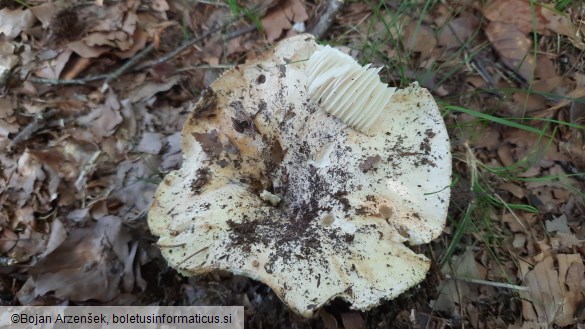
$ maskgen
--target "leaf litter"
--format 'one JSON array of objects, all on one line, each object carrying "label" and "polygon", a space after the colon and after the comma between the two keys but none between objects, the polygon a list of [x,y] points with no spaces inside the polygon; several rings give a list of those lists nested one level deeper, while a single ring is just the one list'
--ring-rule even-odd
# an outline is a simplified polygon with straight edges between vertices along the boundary
[{"label": "leaf litter", "polygon": [[[221,273],[184,279],[163,264],[144,221],[156,187],[166,172],[181,166],[181,126],[203,88],[221,74],[221,69],[255,57],[274,42],[317,23],[326,1],[277,0],[267,3],[253,14],[232,23],[229,30],[196,43],[163,62],[155,62],[194,35],[201,35],[235,16],[226,6],[202,1],[187,6],[178,0],[128,0],[120,2],[70,3],[33,1],[26,8],[12,2],[0,1],[0,150],[0,262],[0,268],[7,277],[1,285],[2,303],[48,305],[65,303],[198,305],[223,304],[245,305],[247,326],[253,328],[282,326],[339,328],[428,327],[519,328],[578,327],[585,319],[585,265],[584,184],[585,158],[583,131],[574,126],[583,123],[583,56],[585,28],[583,8],[573,4],[557,11],[553,2],[531,2],[527,0],[463,1],[439,3],[425,11],[409,7],[396,18],[395,12],[405,9],[398,0],[376,8],[366,3],[346,3],[325,39],[349,47],[353,56],[385,66],[383,79],[398,86],[403,78],[418,79],[439,98],[498,118],[525,118],[520,123],[542,130],[542,136],[495,122],[479,122],[475,115],[451,111],[445,115],[452,137],[456,176],[450,216],[461,226],[467,209],[473,209],[489,194],[495,210],[471,212],[473,230],[466,229],[459,238],[459,225],[450,225],[432,250],[421,250],[437,263],[440,257],[448,256],[419,287],[369,312],[355,312],[341,301],[334,301],[314,320],[296,319],[267,287],[248,279]],[[114,76],[104,90],[103,79],[85,79],[109,74],[146,50],[151,52],[120,75]],[[260,1],[237,1],[240,12],[253,11]],[[197,136],[212,152],[216,146],[212,136]],[[374,170],[378,159],[367,159],[361,170]],[[450,255],[446,251],[450,240],[462,239]],[[405,71],[393,70],[390,64],[404,65]],[[362,46],[369,43],[378,47],[372,52]],[[476,182],[478,170],[484,178]]]}]

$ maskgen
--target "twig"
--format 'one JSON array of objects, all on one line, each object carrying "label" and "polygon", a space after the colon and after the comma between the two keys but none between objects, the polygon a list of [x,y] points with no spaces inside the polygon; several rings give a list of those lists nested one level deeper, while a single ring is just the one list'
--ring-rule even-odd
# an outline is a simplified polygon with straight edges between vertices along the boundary
[{"label": "twig", "polygon": [[449,279],[463,281],[476,284],[487,285],[502,288],[517,290],[521,291],[525,291],[529,290],[529,287],[509,284],[478,279],[474,279],[457,277],[451,277],[450,275],[446,275],[446,278]]},{"label": "twig", "polygon": [[[42,84],[57,85],[82,85],[87,83],[101,80],[105,80],[101,90],[104,91],[107,89],[109,82],[116,79],[129,70],[154,49],[154,45],[150,44],[122,66],[113,72],[107,74],[95,75],[84,78],[68,80],[56,79],[35,78],[33,77],[28,79],[30,82]],[[176,49],[153,61],[135,67],[132,71],[139,71],[167,61],[177,56],[186,49],[231,25],[243,17],[242,14],[216,27],[209,30],[201,35],[190,40],[184,43]],[[227,41],[240,35],[251,31],[249,26],[246,29],[235,31],[226,36]]]},{"label": "twig", "polygon": [[107,90],[109,86],[109,82],[118,78],[133,66],[139,61],[148,55],[154,48],[154,44],[151,43],[123,65],[112,73],[108,74],[101,88],[102,93]]},{"label": "twig", "polygon": [[258,28],[254,25],[248,25],[238,30],[234,31],[231,32],[226,35],[224,39],[226,40],[230,40],[238,37],[242,35],[253,31],[257,29]]},{"label": "twig", "polygon": [[199,250],[187,257],[177,264],[176,263],[176,267],[178,267],[184,263],[198,254],[208,249],[209,249],[209,247],[205,247]]},{"label": "twig", "polygon": [[54,116],[59,111],[55,109],[52,109],[44,113],[37,115],[31,123],[30,123],[17,134],[11,142],[8,148],[10,149],[14,146],[29,139],[34,133],[41,129],[47,124],[47,120]]},{"label": "twig", "polygon": [[325,33],[329,29],[333,23],[335,16],[343,6],[343,0],[329,0],[326,8],[319,18],[318,22],[308,31],[312,34],[317,38],[321,38]]},{"label": "twig", "polygon": [[[179,54],[186,49],[190,47],[217,32],[222,30],[228,26],[233,25],[237,21],[243,18],[245,14],[241,14],[234,18],[229,20],[223,24],[209,30],[200,36],[190,40],[182,45],[178,48],[165,55],[154,61],[140,66],[135,69],[140,70],[151,67],[158,64],[165,62],[173,58]],[[233,34],[233,32],[231,36],[229,33],[226,37],[226,40],[239,36],[241,34]],[[253,12],[260,11],[263,7],[259,5],[251,10]],[[245,33],[250,32],[246,31]]]},{"label": "twig", "polygon": [[177,69],[177,72],[182,72],[191,70],[204,69],[230,69],[236,66],[234,65],[236,64],[220,64],[216,65],[201,65],[195,66],[183,67],[179,69]]}]

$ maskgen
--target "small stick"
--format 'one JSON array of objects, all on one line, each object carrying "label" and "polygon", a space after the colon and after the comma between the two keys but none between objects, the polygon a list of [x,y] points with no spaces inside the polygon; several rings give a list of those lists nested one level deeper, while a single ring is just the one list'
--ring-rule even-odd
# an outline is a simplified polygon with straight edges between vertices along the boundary
[{"label": "small stick", "polygon": [[509,284],[478,279],[474,279],[457,277],[452,277],[449,275],[444,276],[448,279],[455,280],[463,281],[476,284],[487,285],[496,287],[516,290],[525,291],[529,290],[529,287]]},{"label": "small stick", "polygon": [[59,112],[55,109],[52,109],[44,113],[37,115],[31,123],[30,123],[17,134],[11,142],[8,149],[12,149],[12,147],[18,144],[27,140],[36,132],[41,129],[46,125],[48,120]]},{"label": "small stick", "polygon": [[[227,22],[207,31],[200,36],[192,39],[182,45],[178,48],[165,55],[154,61],[140,66],[135,69],[140,70],[151,67],[158,64],[165,62],[173,58],[179,54],[186,49],[190,47],[208,37],[222,30],[226,27],[231,25],[242,18],[243,14],[234,18],[227,21]],[[227,40],[237,37],[238,35],[233,34],[228,36]],[[261,5],[256,8],[252,9],[253,12],[261,10]]]},{"label": "small stick", "polygon": [[184,263],[198,254],[208,249],[210,247],[205,247],[197,251],[191,255],[184,259],[175,266],[178,267]]},{"label": "small stick", "polygon": [[148,55],[154,48],[154,44],[151,43],[123,65],[112,73],[108,74],[101,88],[101,92],[103,93],[107,90],[109,86],[109,82],[118,78],[133,66],[139,61]]},{"label": "small stick", "polygon": [[317,38],[321,38],[325,33],[329,29],[333,23],[335,16],[343,6],[343,0],[329,0],[326,8],[322,14],[317,22],[309,31],[312,34]]},{"label": "small stick", "polygon": [[[106,80],[102,86],[101,90],[104,91],[107,89],[109,82],[118,78],[126,72],[147,55],[154,49],[154,45],[150,44],[131,59],[115,71],[110,73],[91,76],[84,78],[68,80],[58,79],[48,79],[31,77],[28,80],[34,83],[54,85],[83,85],[87,83],[102,80]],[[227,22],[207,31],[201,35],[190,40],[183,44],[178,48],[151,62],[138,66],[131,71],[139,71],[167,61],[173,58],[186,49],[231,25],[238,20],[242,18],[241,15],[233,19],[228,20]],[[241,31],[236,31],[228,35],[228,40],[236,37],[240,35]]]},{"label": "small stick", "polygon": [[257,29],[258,28],[254,25],[249,25],[234,31],[227,34],[224,39],[227,41],[238,37],[245,34],[253,31]]}]

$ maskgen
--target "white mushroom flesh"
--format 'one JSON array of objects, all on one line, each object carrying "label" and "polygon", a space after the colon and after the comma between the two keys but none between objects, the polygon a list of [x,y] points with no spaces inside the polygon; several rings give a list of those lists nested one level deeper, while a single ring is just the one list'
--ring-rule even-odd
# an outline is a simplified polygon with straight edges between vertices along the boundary
[{"label": "white mushroom flesh", "polygon": [[[183,129],[184,167],[167,175],[159,187],[148,220],[152,232],[160,237],[158,243],[169,264],[188,274],[198,274],[216,270],[225,270],[260,280],[270,286],[287,305],[303,316],[313,316],[320,306],[337,296],[345,299],[356,309],[369,309],[385,299],[392,299],[424,278],[429,267],[429,260],[404,245],[427,243],[441,234],[445,221],[450,192],[451,159],[448,135],[436,103],[428,91],[414,84],[393,94],[391,102],[384,100],[382,113],[356,114],[355,104],[365,108],[357,98],[331,96],[335,82],[328,77],[339,78],[341,91],[350,89],[341,75],[324,67],[321,75],[310,76],[311,65],[330,65],[306,60],[322,48],[310,36],[300,35],[283,41],[275,48],[255,60],[230,70],[219,79],[199,102]],[[349,121],[347,125],[310,99],[311,87],[319,94],[319,99],[331,100]],[[378,82],[369,72],[356,70],[348,64],[347,73],[369,86]],[[367,135],[348,127],[353,123],[370,126]],[[280,198],[279,203],[272,203],[270,195]],[[359,94],[366,90],[359,85],[355,87]],[[387,96],[391,93],[385,90],[379,93]],[[314,86],[310,82],[325,81]]]}]

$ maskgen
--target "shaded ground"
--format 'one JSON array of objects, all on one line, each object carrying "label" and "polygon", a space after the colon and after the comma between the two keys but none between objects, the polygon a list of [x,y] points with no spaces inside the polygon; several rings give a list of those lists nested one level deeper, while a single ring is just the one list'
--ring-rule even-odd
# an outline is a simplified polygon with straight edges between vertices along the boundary
[{"label": "shaded ground", "polygon": [[214,81],[224,69],[253,58],[284,37],[324,24],[327,1],[200,1],[158,0],[27,2],[1,0],[0,9],[0,163],[0,298],[3,304],[57,305],[61,303],[115,305],[159,303],[166,305],[246,305],[248,328],[284,327],[369,328],[533,328],[566,327],[582,328],[585,320],[585,197],[585,158],[583,121],[585,116],[584,7],[579,1],[389,1],[385,2],[348,1],[334,16],[331,27],[320,39],[347,51],[362,62],[385,67],[380,74],[389,84],[403,87],[415,79],[432,92],[440,105],[451,137],[454,169],[452,200],[445,234],[420,250],[436,264],[426,280],[397,299],[367,312],[354,312],[340,300],[325,308],[317,319],[306,320],[291,314],[270,290],[260,283],[224,273],[186,279],[165,266],[146,224],[146,213],[156,187],[167,172],[180,166],[181,125],[205,86]]}]

